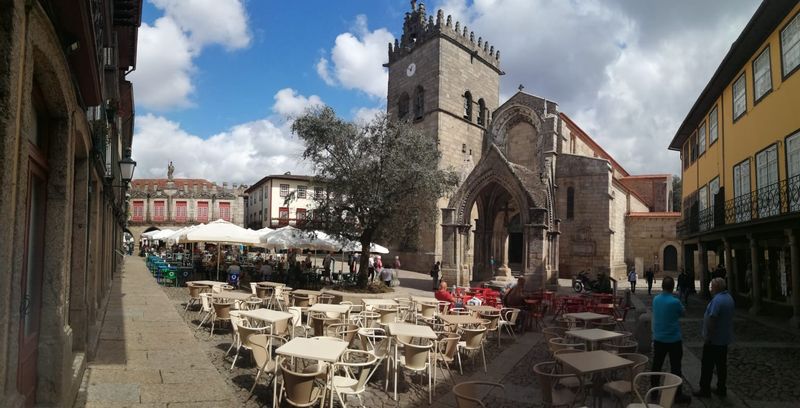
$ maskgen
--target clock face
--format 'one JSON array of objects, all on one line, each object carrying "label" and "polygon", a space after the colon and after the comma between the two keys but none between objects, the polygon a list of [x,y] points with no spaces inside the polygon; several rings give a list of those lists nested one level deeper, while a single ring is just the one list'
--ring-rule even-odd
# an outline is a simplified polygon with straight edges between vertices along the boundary
[{"label": "clock face", "polygon": [[410,77],[414,75],[416,70],[416,66],[415,63],[410,63],[412,64],[409,64],[406,71],[406,75],[409,77]]}]

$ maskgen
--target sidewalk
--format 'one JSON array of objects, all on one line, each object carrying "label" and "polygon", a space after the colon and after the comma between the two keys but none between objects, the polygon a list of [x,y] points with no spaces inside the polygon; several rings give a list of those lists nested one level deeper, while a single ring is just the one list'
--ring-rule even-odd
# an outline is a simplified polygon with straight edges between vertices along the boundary
[{"label": "sidewalk", "polygon": [[194,338],[191,330],[184,322],[167,296],[155,282],[146,267],[142,258],[130,256],[125,258],[125,267],[120,277],[114,280],[109,302],[100,337],[98,350],[94,359],[90,362],[74,407],[207,407],[236,406],[240,403]]}]

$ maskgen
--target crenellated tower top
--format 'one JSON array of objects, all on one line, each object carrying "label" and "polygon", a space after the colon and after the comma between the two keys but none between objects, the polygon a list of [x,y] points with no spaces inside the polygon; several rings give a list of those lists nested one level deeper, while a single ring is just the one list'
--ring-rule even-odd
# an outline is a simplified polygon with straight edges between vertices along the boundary
[{"label": "crenellated tower top", "polygon": [[500,51],[479,36],[476,41],[474,32],[468,30],[466,25],[462,26],[457,20],[454,24],[451,14],[446,16],[440,8],[435,15],[427,15],[424,3],[417,4],[417,0],[411,0],[411,12],[406,12],[403,27],[403,32],[400,39],[395,39],[394,44],[390,43],[388,47],[389,65],[412,52],[418,46],[433,38],[444,37],[454,42],[470,52],[474,56],[484,61],[499,71],[499,65]]}]

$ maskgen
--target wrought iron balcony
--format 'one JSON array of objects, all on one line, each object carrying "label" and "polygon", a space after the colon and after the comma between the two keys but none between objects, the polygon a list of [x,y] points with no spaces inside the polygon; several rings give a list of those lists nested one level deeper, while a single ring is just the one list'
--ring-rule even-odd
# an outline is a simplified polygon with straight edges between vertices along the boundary
[{"label": "wrought iron balcony", "polygon": [[798,175],[758,189],[726,201],[720,205],[714,205],[699,212],[695,204],[683,209],[683,219],[677,224],[677,233],[680,238],[686,238],[720,229],[720,228],[746,224],[792,214],[800,213],[800,175]]}]

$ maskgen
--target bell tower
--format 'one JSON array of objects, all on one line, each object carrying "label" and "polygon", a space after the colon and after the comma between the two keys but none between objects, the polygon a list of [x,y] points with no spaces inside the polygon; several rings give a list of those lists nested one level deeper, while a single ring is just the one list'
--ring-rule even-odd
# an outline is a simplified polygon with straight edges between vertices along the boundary
[{"label": "bell tower", "polygon": [[[436,139],[442,156],[439,164],[441,168],[450,168],[467,173],[485,152],[484,136],[491,120],[491,114],[499,105],[499,77],[504,74],[500,69],[500,51],[463,25],[439,9],[435,15],[428,15],[424,4],[411,0],[411,10],[405,13],[402,35],[388,46],[388,75],[387,111],[391,118],[409,121]],[[412,269],[427,270],[441,253],[442,242],[440,228],[433,226],[424,232],[418,251],[406,257],[407,264],[418,258],[421,266],[413,265]],[[447,202],[439,198],[437,208],[442,208]]]}]

